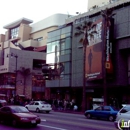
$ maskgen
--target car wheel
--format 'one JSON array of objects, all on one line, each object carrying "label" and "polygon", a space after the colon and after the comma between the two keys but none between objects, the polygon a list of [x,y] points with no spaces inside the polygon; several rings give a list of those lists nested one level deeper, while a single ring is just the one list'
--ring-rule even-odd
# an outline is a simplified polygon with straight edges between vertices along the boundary
[{"label": "car wheel", "polygon": [[39,107],[38,109],[37,107],[36,112],[39,113],[40,111]]},{"label": "car wheel", "polygon": [[114,121],[114,118],[111,114],[108,118],[109,121]]},{"label": "car wheel", "polygon": [[0,124],[3,124],[4,121],[1,119],[0,120]]},{"label": "car wheel", "polygon": [[91,114],[89,112],[87,115],[86,113],[86,118],[89,119],[91,118]]},{"label": "car wheel", "polygon": [[46,111],[46,113],[49,113],[51,111]]},{"label": "car wheel", "polygon": [[15,128],[17,125],[17,121],[15,119],[12,121],[12,124]]},{"label": "car wheel", "polygon": [[36,124],[31,125],[34,127],[35,127],[38,125]]}]

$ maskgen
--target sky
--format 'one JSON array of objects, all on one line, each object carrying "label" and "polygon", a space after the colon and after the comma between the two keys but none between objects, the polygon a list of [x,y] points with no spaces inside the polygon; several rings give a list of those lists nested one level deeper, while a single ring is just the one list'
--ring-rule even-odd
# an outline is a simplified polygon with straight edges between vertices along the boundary
[{"label": "sky", "polygon": [[7,29],[3,29],[4,26],[8,24],[24,17],[25,18],[27,18],[34,21],[32,22],[35,23],[54,14],[59,13],[72,15],[76,15],[76,12],[82,13],[87,12],[87,8],[88,0],[81,0],[77,1],[73,0],[2,0],[0,1],[1,3],[0,12],[1,16],[0,23],[0,34],[5,34],[6,30]]}]

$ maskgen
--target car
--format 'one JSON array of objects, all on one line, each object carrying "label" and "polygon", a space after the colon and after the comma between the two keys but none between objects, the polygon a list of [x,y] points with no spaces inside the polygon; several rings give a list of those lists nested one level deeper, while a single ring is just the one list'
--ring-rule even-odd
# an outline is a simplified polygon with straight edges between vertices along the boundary
[{"label": "car", "polygon": [[10,124],[16,127],[16,126],[20,126],[27,125],[37,126],[37,124],[40,124],[41,120],[42,119],[38,118],[40,117],[28,111],[24,106],[12,105],[9,105],[5,106],[1,108],[0,109],[0,122],[7,123],[5,124]]},{"label": "car", "polygon": [[45,101],[31,101],[30,104],[25,105],[26,108],[30,111],[43,112],[49,113],[52,109],[51,105]]},{"label": "car", "polygon": [[116,118],[114,122],[115,127],[118,129],[127,129],[129,127],[130,130],[130,122],[129,124],[130,120],[130,105],[128,104],[123,104],[125,105],[121,105],[123,106],[119,111],[117,114]]},{"label": "car", "polygon": [[86,117],[87,118],[89,119],[93,117],[98,118],[105,118],[109,120],[110,121],[114,121],[118,112],[119,111],[115,109],[111,106],[100,106],[92,110],[86,110],[84,114]]},{"label": "car", "polygon": [[0,99],[0,108],[7,105],[7,101],[5,100]]}]

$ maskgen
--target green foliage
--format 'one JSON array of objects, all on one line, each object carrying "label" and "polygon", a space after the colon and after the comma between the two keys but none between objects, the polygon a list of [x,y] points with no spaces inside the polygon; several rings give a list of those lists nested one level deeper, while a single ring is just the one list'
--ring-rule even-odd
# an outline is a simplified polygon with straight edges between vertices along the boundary
[{"label": "green foliage", "polygon": [[113,8],[110,9],[106,8],[106,9],[101,11],[101,14],[103,17],[107,22],[107,26],[111,26],[111,24],[110,19],[116,14],[114,13],[113,12]]},{"label": "green foliage", "polygon": [[93,34],[98,32],[92,30],[92,28],[96,25],[92,23],[94,22],[89,21],[85,21],[81,24],[80,24],[76,27],[76,31],[74,35],[74,36],[79,37],[77,36],[83,35],[82,39],[81,37],[79,41],[81,43],[83,43],[83,45],[88,45],[88,36],[93,37],[95,36]]}]

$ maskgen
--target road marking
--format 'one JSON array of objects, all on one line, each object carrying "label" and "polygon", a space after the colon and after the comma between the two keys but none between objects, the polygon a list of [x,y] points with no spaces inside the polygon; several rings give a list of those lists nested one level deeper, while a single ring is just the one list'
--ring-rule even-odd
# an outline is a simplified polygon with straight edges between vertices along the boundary
[{"label": "road marking", "polygon": [[55,127],[44,125],[39,124],[39,126],[48,127],[46,128],[51,128],[59,130],[68,130],[66,129]]},{"label": "road marking", "polygon": [[41,121],[46,121],[46,119],[41,119]]},{"label": "road marking", "polygon": [[[72,125],[72,124],[76,126],[82,126],[86,127],[99,128],[101,130],[115,130],[114,127],[115,129],[114,125],[112,126],[108,126],[110,125],[106,126],[108,125],[102,126],[102,124],[97,124],[92,122],[91,124],[86,123],[88,124],[85,123],[72,121],[71,122],[69,121],[56,119],[58,120],[55,119],[52,119],[48,118],[47,121],[50,122],[48,121],[60,123],[65,123],[67,126],[67,124]],[[63,130],[65,129],[61,129],[59,130]]]}]

